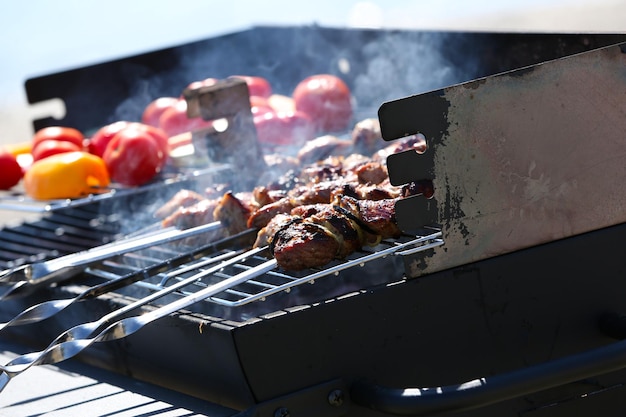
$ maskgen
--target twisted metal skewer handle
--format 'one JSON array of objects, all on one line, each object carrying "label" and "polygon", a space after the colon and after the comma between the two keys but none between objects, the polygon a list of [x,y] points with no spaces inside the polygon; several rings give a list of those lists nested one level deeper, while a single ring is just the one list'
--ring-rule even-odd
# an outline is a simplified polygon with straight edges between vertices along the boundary
[{"label": "twisted metal skewer handle", "polygon": [[[0,324],[0,332],[8,327],[36,323],[42,321],[55,315],[76,302],[119,288],[114,280],[91,287],[75,297],[67,299],[48,300],[30,307],[20,313],[12,319],[6,322]],[[237,255],[238,251],[233,251],[205,259],[190,264],[184,268],[172,271],[166,274],[161,286],[165,289],[165,282],[170,279],[186,271],[219,262],[224,261]],[[202,275],[198,274],[194,275],[195,279],[199,279],[206,274],[216,272],[213,268],[203,271]],[[168,293],[183,285],[176,284],[177,286],[168,287]],[[157,297],[144,299],[144,304]],[[129,279],[128,284],[134,283],[137,279]],[[126,283],[126,278],[122,277],[119,282]],[[227,262],[237,262],[238,257]],[[219,265],[222,267],[227,264],[223,263]],[[192,282],[193,278],[185,281]]]},{"label": "twisted metal skewer handle", "polygon": [[[54,364],[72,358],[95,342],[110,341],[124,338],[136,332],[149,323],[210,297],[222,291],[268,271],[276,267],[276,261],[272,259],[232,277],[211,285],[201,290],[142,315],[125,318],[111,324],[94,337],[90,338],[76,339],[53,343],[44,350],[19,356],[0,368],[0,393],[12,378],[20,374],[33,366],[38,365]],[[85,326],[94,325],[94,323],[85,323]],[[242,255],[250,256],[249,251]],[[63,338],[61,334],[57,339]],[[265,249],[259,247],[259,251]]]},{"label": "twisted metal skewer handle", "polygon": [[77,300],[77,297],[69,299],[63,299],[51,300],[40,303],[30,307],[20,313],[8,322],[0,323],[0,331],[8,327],[13,326],[35,323],[46,319],[56,314]]},{"label": "twisted metal skewer handle", "polygon": [[30,285],[57,282],[70,276],[73,270],[78,271],[83,267],[111,257],[190,237],[215,230],[221,228],[221,223],[218,221],[182,230],[171,228],[119,240],[79,252],[44,261],[19,266],[0,273],[0,283],[16,283],[25,281]]}]

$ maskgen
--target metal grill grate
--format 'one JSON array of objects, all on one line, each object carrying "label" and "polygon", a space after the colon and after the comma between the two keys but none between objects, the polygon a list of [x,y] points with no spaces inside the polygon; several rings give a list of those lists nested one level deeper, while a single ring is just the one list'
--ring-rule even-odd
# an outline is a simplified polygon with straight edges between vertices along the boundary
[{"label": "metal grill grate", "polygon": [[[228,280],[246,271],[253,271],[253,275],[243,282],[231,286],[206,300],[210,302],[229,307],[237,307],[256,301],[264,301],[267,297],[280,292],[290,292],[292,288],[305,284],[312,284],[320,278],[339,274],[343,270],[361,267],[371,261],[384,258],[391,255],[398,256],[413,254],[442,245],[441,232],[432,228],[431,233],[423,236],[405,236],[400,239],[383,241],[375,247],[362,249],[344,260],[333,262],[323,268],[294,273],[284,271],[274,265],[268,270],[263,270],[255,273],[254,269],[267,262],[270,258],[268,248],[259,248],[243,252],[232,249],[225,250],[173,267],[171,259],[184,257],[184,248],[175,249],[171,246],[161,246],[144,251],[127,254],[120,258],[112,259],[87,269],[86,274],[109,280],[115,280],[126,275],[141,274],[145,277],[135,284],[136,288],[152,291],[160,291],[174,282],[181,282],[192,277],[198,278],[176,292],[179,296],[187,296],[196,291],[219,282]],[[217,261],[227,257],[234,257],[238,255],[235,261],[222,266],[217,270],[213,267]],[[150,274],[150,270],[158,270],[158,273]],[[134,297],[142,296],[135,291]],[[173,268],[167,269],[169,263]]]}]

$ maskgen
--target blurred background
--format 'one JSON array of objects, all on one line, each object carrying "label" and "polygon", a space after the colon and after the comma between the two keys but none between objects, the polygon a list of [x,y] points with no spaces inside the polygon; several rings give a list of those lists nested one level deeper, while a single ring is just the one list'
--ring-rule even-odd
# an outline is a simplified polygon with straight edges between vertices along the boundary
[{"label": "blurred background", "polygon": [[246,29],[256,25],[316,25],[334,27],[351,27],[488,31],[539,32],[574,32],[626,33],[626,2],[622,0],[515,0],[503,2],[488,0],[389,0],[381,1],[317,0],[310,2],[279,0],[225,2],[194,0],[167,1],[163,0],[110,0],[103,2],[76,0],[33,0],[25,2],[4,2],[0,16],[0,144],[29,141],[33,131],[31,121],[35,118],[52,115],[60,110],[40,105],[28,106],[23,83],[30,78]]}]

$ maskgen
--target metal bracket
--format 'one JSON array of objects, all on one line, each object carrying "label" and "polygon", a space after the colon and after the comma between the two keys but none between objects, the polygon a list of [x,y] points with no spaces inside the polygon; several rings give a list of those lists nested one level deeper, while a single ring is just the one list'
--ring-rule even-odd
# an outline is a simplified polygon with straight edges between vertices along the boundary
[{"label": "metal bracket", "polygon": [[237,414],[232,417],[287,417],[291,416],[306,417],[315,417],[319,416],[332,417],[339,417],[345,415],[348,411],[350,407],[349,389],[347,383],[339,378],[322,384],[300,390],[285,396],[266,401]]},{"label": "metal bracket", "polygon": [[407,150],[388,159],[390,181],[394,184],[432,178],[434,189],[433,202],[422,198],[405,199],[396,206],[398,223],[403,230],[411,230],[433,220],[441,224],[445,245],[430,257],[420,273],[433,272],[625,222],[626,190],[616,185],[626,181],[623,159],[626,152],[626,59],[623,43],[566,57],[425,93],[385,103],[378,109],[382,135],[386,141],[423,133],[429,148],[423,155]]},{"label": "metal bracket", "polygon": [[212,128],[204,129],[192,133],[192,142],[195,149],[195,157],[204,158],[203,164],[214,162],[231,164],[237,173],[233,179],[239,188],[244,189],[255,185],[260,173],[264,172],[266,165],[258,141],[250,105],[249,91],[245,81],[234,77],[219,81],[213,85],[185,89],[183,94],[188,104],[187,117],[201,117],[205,120],[219,121],[214,124]]}]

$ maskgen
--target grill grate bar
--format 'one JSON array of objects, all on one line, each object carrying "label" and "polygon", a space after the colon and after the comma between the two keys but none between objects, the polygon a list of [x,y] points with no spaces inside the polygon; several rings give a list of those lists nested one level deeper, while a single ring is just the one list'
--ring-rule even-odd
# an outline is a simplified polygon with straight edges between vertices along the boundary
[{"label": "grill grate bar", "polygon": [[[256,301],[262,301],[274,294],[281,292],[290,292],[292,288],[307,283],[312,283],[321,278],[332,275],[338,275],[341,271],[358,266],[364,266],[367,262],[393,255],[403,256],[407,254],[413,254],[442,245],[441,232],[437,229],[427,229],[431,233],[420,236],[406,236],[396,240],[384,240],[375,247],[362,249],[345,260],[335,262],[322,268],[293,273],[275,267],[250,277],[246,280],[225,288],[219,293],[205,299],[204,302],[230,307],[237,307]],[[88,273],[107,279],[119,279],[114,271],[138,274],[143,273],[145,277],[134,284],[139,290],[160,291],[172,280],[179,282],[188,280],[191,273],[201,277],[172,294],[178,296],[189,296],[219,282],[231,280],[233,276],[252,270],[259,265],[268,262],[268,248],[257,248],[245,253],[240,261],[230,263],[225,267],[217,269],[213,268],[203,269],[203,263],[211,263],[209,259],[200,258],[196,263],[178,265],[164,272],[160,271],[154,274],[147,274],[146,265],[130,265],[124,261],[139,261],[147,263],[161,261],[153,257],[135,253],[125,256],[123,261],[108,260],[102,263],[100,268],[89,267]],[[175,250],[170,247],[164,250]]]}]

